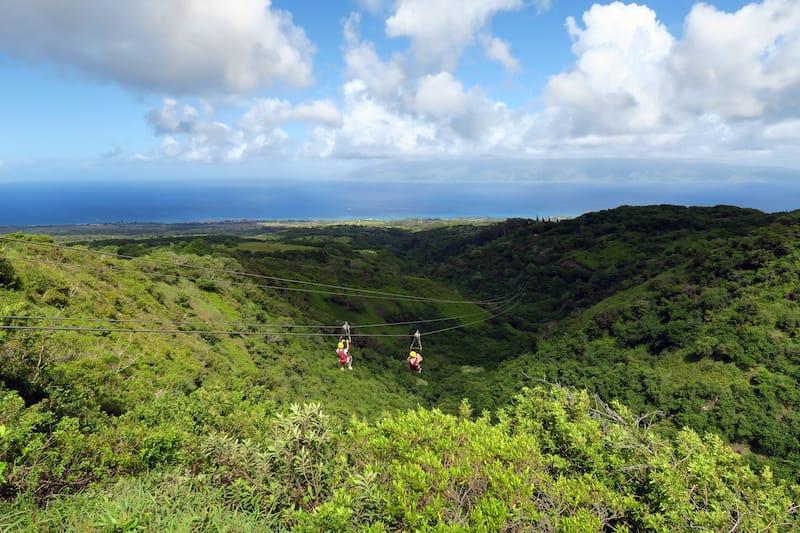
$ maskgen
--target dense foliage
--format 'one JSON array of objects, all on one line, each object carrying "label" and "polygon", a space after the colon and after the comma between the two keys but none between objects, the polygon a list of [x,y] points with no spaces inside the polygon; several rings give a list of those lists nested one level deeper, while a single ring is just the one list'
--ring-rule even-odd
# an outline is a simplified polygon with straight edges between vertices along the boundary
[{"label": "dense foliage", "polygon": [[[6,483],[28,487],[17,500],[1,505],[3,529],[133,531],[137,530],[450,531],[621,531],[701,529],[715,531],[793,530],[800,525],[796,512],[797,490],[774,480],[768,467],[757,475],[714,434],[702,436],[687,428],[669,440],[660,437],[620,405],[616,410],[586,393],[557,388],[525,390],[492,421],[487,413],[475,420],[464,402],[459,417],[421,408],[385,417],[376,423],[335,423],[317,404],[295,405],[277,414],[266,404],[235,393],[194,393],[166,408],[160,400],[124,416],[84,440],[73,418],[62,418],[47,440],[11,452],[16,466]],[[40,489],[53,490],[53,483],[86,486],[81,493],[50,498],[42,508],[32,502]],[[4,443],[36,437],[26,419]],[[5,416],[16,402],[7,396],[2,410]]]},{"label": "dense foliage", "polygon": [[[512,220],[489,223],[266,227],[247,222],[239,234],[88,238],[11,234],[0,244],[0,362],[0,529],[7,530],[418,530],[790,530],[796,528],[797,482],[800,477],[800,243],[800,212],[768,215],[750,209],[657,207],[625,207],[561,221]],[[354,370],[340,372],[332,347],[343,321],[354,325]],[[410,374],[403,362],[412,331],[421,328],[426,348],[423,375]],[[497,304],[454,303],[496,298]],[[364,324],[395,326],[358,330]]]}]

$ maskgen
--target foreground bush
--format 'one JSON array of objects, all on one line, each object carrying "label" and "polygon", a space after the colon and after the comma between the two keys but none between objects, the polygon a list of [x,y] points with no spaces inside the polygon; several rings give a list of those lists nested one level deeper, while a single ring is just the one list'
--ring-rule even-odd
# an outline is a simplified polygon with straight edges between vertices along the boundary
[{"label": "foreground bush", "polygon": [[[474,419],[465,401],[459,417],[424,408],[389,416],[373,424],[354,420],[344,428],[337,427],[318,405],[292,406],[286,412],[267,416],[243,399],[235,427],[248,429],[233,435],[229,418],[203,421],[192,436],[192,426],[176,430],[172,440],[162,424],[151,431],[142,428],[145,443],[138,455],[126,455],[91,483],[73,488],[77,493],[36,500],[37,488],[58,477],[29,474],[26,483],[15,486],[18,471],[31,472],[26,450],[7,446],[17,427],[2,432],[6,501],[0,505],[0,530],[90,530],[123,531],[165,529],[180,531],[214,530],[371,531],[686,531],[792,531],[800,527],[796,514],[800,490],[773,479],[769,468],[756,474],[717,436],[684,429],[672,439],[664,439],[620,405],[609,406],[587,392],[555,387],[524,390],[493,418],[487,413]],[[84,472],[98,457],[98,447],[90,437],[82,453],[75,445],[78,438],[74,424],[61,421],[44,441],[31,439],[35,449],[50,451],[36,455],[38,472]],[[131,477],[112,473],[128,462],[153,464],[150,472]],[[10,498],[12,487],[21,492]]]}]

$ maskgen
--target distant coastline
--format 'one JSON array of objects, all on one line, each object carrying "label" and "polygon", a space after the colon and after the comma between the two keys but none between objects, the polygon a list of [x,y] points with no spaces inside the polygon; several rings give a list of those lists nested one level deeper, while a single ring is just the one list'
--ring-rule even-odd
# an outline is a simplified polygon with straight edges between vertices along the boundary
[{"label": "distant coastline", "polygon": [[571,218],[585,213],[627,205],[648,205],[667,204],[689,206],[731,205],[770,213],[800,209],[800,183],[783,183],[779,186],[755,183],[701,182],[664,183],[596,182],[520,182],[500,181],[480,183],[424,182],[402,182],[362,183],[323,181],[195,182],[172,182],[156,183],[151,180],[146,182],[84,183],[51,183],[17,182],[0,184],[0,228],[46,227],[71,225],[215,223],[237,221],[321,221],[328,222],[442,219]]},{"label": "distant coastline", "polygon": [[0,227],[21,227],[127,223],[153,223],[162,224],[212,222],[241,220],[302,221],[392,220],[442,218],[502,218],[537,216],[529,194],[512,194],[506,189],[488,191],[442,184],[389,183],[364,185],[327,182],[284,182],[266,181],[242,183],[173,182],[161,183],[47,183],[14,183],[0,185]]},{"label": "distant coastline", "polygon": [[152,222],[121,222],[81,224],[64,224],[17,226],[0,226],[0,235],[18,232],[33,234],[46,234],[54,237],[101,236],[133,237],[157,235],[186,235],[190,234],[205,235],[231,234],[243,236],[261,235],[290,227],[313,227],[333,225],[365,225],[381,227],[388,226],[421,229],[425,229],[437,226],[459,224],[487,224],[506,219],[489,217],[454,217],[452,218],[438,218],[378,219],[313,219],[291,220],[252,220],[246,219],[168,223]]}]

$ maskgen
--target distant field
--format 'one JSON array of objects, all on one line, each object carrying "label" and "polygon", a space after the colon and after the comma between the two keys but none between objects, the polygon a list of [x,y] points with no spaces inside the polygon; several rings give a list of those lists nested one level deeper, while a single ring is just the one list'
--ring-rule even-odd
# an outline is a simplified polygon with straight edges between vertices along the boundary
[{"label": "distant field", "polygon": [[180,223],[121,223],[65,225],[19,226],[0,226],[0,234],[19,232],[30,234],[44,234],[52,236],[57,240],[73,239],[77,237],[88,239],[95,237],[143,237],[157,235],[204,235],[221,234],[247,236],[264,236],[289,228],[318,227],[340,225],[351,225],[378,227],[392,227],[415,230],[422,230],[453,225],[468,224],[490,224],[498,219],[479,217],[469,218],[437,219],[359,220],[334,220],[268,221],[246,220]]},{"label": "distant field", "polygon": [[295,244],[289,244],[267,241],[259,242],[249,241],[236,244],[237,249],[254,253],[259,252],[273,252],[296,251],[304,251],[313,250],[314,247]]}]

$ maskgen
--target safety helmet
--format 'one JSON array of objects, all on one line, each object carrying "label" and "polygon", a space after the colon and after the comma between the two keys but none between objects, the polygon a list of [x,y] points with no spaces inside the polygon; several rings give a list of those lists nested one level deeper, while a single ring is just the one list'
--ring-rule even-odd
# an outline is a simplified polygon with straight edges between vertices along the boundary
[{"label": "safety helmet", "polygon": [[337,346],[338,349],[340,349],[344,348],[344,344],[343,342],[339,342]]},{"label": "safety helmet", "polygon": [[415,351],[411,351],[409,354],[410,357],[416,357],[417,355],[417,353]]}]

